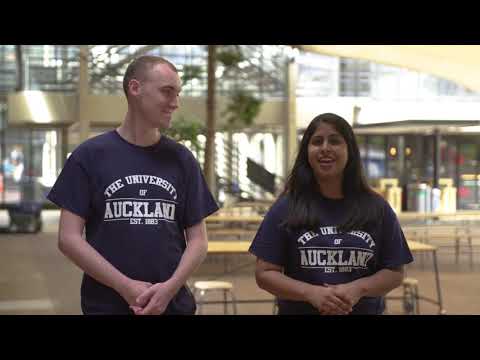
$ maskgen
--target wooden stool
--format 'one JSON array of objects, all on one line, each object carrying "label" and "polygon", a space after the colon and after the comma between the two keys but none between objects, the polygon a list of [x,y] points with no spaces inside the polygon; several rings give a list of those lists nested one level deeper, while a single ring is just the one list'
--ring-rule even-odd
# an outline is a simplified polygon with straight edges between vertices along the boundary
[{"label": "wooden stool", "polygon": [[411,315],[415,314],[416,315],[420,315],[419,300],[418,280],[414,278],[407,277],[402,281],[403,291],[403,308],[406,314]]},{"label": "wooden stool", "polygon": [[278,303],[278,298],[275,298],[273,304],[272,313],[273,315],[277,315],[279,310]]},{"label": "wooden stool", "polygon": [[222,291],[224,300],[223,302],[224,306],[224,314],[228,314],[227,299],[227,294],[229,294],[231,299],[233,314],[236,315],[237,313],[236,300],[233,289],[233,285],[231,282],[221,281],[196,281],[194,284],[194,295],[197,300],[198,308],[198,314],[202,314],[203,304],[203,298],[208,291]]}]

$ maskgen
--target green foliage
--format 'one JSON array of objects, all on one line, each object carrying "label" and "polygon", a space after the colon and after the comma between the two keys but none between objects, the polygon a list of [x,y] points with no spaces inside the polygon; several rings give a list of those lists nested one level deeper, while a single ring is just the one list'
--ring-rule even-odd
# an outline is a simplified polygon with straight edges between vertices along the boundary
[{"label": "green foliage", "polygon": [[197,139],[197,135],[204,133],[204,125],[199,121],[195,119],[191,118],[185,118],[184,116],[180,116],[179,118],[172,122],[171,127],[164,133],[177,141],[190,141],[197,150],[201,147]]},{"label": "green foliage", "polygon": [[262,105],[262,101],[256,98],[244,90],[236,90],[229,98],[226,110],[222,114],[222,116],[227,116],[227,122],[232,128],[252,125],[254,120],[259,113]]},{"label": "green foliage", "polygon": [[[244,90],[238,89],[229,96],[227,107],[225,111],[220,115],[228,117],[226,119],[229,128],[232,129],[239,128],[252,125],[254,120],[259,113],[262,101],[256,98]],[[238,65],[246,59],[241,47],[238,45],[227,45],[219,47],[216,55],[217,61],[225,67],[227,71],[238,72],[242,73],[243,71]]]},{"label": "green foliage", "polygon": [[217,61],[227,68],[231,68],[236,66],[239,63],[245,60],[245,58],[239,46],[234,46],[231,48],[227,46],[224,46],[217,51],[216,57]]},{"label": "green foliage", "polygon": [[200,79],[202,74],[204,71],[201,66],[195,65],[184,65],[181,78],[183,86],[193,79]]},{"label": "green foliage", "polygon": [[[256,98],[247,91],[242,89],[238,89],[228,96],[227,106],[221,116],[226,118],[227,127],[232,130],[252,125],[259,113],[262,105],[262,100]],[[240,45],[223,45],[217,47],[216,58],[219,64],[225,67],[226,72],[243,74],[244,70],[237,65],[247,59]],[[173,123],[167,134],[179,141],[186,140],[190,140],[194,146],[198,147],[196,136],[204,131],[203,125],[198,121],[187,119],[183,117]],[[198,65],[184,65],[181,74],[183,86],[193,79],[199,79],[203,76],[207,77],[206,68]]]}]

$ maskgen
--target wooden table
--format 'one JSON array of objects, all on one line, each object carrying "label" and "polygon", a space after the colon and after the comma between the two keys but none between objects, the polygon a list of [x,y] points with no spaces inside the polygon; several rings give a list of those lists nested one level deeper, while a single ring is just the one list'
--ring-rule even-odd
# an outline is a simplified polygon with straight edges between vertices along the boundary
[{"label": "wooden table", "polygon": [[458,210],[455,212],[418,212],[406,211],[397,213],[397,217],[400,222],[407,220],[449,220],[464,221],[475,220],[480,221],[480,211],[476,210]]},{"label": "wooden table", "polygon": [[[427,212],[401,212],[397,214],[398,221],[411,220],[429,220],[447,218],[457,220],[476,220],[480,221],[480,211],[470,210],[459,210],[455,212],[433,212],[435,213]],[[263,220],[263,216],[254,214],[250,215],[244,215],[230,212],[227,208],[225,212],[220,209],[217,213],[206,218],[207,223],[210,222],[240,222],[261,223]]]},{"label": "wooden table", "polygon": [[[208,254],[225,255],[232,255],[249,254],[248,250],[251,244],[251,241],[245,240],[240,240],[236,241],[208,241]],[[209,279],[210,280],[215,280],[226,275],[231,274],[240,270],[253,264],[255,260],[253,260],[240,265],[230,270],[226,270],[226,262],[225,265],[224,272],[219,276]],[[243,299],[234,301],[238,304],[267,303],[275,303],[275,298],[273,297],[270,299]],[[225,300],[223,301],[204,301],[203,304],[226,304],[232,302]]]},{"label": "wooden table", "polygon": [[[437,300],[419,295],[419,298],[425,301],[438,305],[439,309],[439,314],[445,314],[445,310],[443,306],[441,291],[440,279],[438,265],[436,253],[437,249],[435,246],[415,241],[406,241],[412,253],[432,253],[437,296]],[[240,240],[238,241],[209,241],[208,246],[208,253],[225,255],[232,254],[247,254],[252,241],[244,240]],[[229,273],[239,270],[239,267],[233,270],[228,272]],[[252,264],[249,263],[240,267],[243,268]]]},{"label": "wooden table", "polygon": [[[231,241],[208,241],[208,253],[218,255],[234,255],[249,254],[248,250],[252,242],[248,240],[233,240]],[[225,261],[224,266],[224,271],[221,275],[209,280],[215,280],[226,275],[233,273],[239,270],[251,265],[253,263],[251,262],[246,263],[234,268],[235,269],[228,270]]]},{"label": "wooden table", "polygon": [[205,219],[207,224],[210,223],[220,222],[223,223],[246,223],[259,224],[263,221],[263,217],[259,215],[231,215],[227,214],[229,215],[212,215],[208,217]]},{"label": "wooden table", "polygon": [[241,254],[248,253],[248,250],[252,242],[245,240],[241,241],[208,241],[208,253],[217,254]]}]

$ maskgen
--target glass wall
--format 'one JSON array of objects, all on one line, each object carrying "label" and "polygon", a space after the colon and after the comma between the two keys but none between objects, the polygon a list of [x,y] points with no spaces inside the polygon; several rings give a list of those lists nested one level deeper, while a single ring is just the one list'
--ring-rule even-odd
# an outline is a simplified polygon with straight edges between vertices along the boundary
[{"label": "glass wall", "polygon": [[58,46],[52,45],[33,45],[29,46],[22,46],[25,83],[25,90],[32,90],[71,92],[76,91],[76,85],[78,80],[79,58],[79,50],[78,46],[70,45],[62,45]]},{"label": "glass wall", "polygon": [[385,150],[385,144],[386,140],[384,136],[369,136],[366,138],[366,142],[368,145],[367,157],[365,158],[367,173],[369,179],[376,179],[384,177],[387,177],[387,158]]},{"label": "glass wall", "polygon": [[[155,55],[164,57],[175,64],[184,82],[182,96],[206,96],[207,88],[207,46],[202,45],[97,45],[90,48],[91,57],[90,66],[91,77],[90,82],[93,93],[109,93],[114,94],[122,92],[123,75],[128,65],[133,58],[140,55]],[[227,95],[238,89],[246,90],[260,98],[285,97],[286,46],[252,45],[223,45],[217,47],[217,62],[216,77],[221,80],[216,83],[217,95]],[[237,56],[239,61],[234,69],[225,65],[231,57]]]},{"label": "glass wall", "polygon": [[458,184],[458,204],[460,209],[480,209],[479,198],[480,173],[479,164],[479,144],[477,138],[473,137],[462,137],[458,143],[458,171],[459,175]]},{"label": "glass wall", "polygon": [[367,61],[363,60],[343,58],[340,58],[340,67],[339,90],[339,95],[342,96],[364,97],[371,95],[371,63]]},{"label": "glass wall", "polygon": [[15,48],[15,45],[0,45],[0,93],[6,93],[10,91],[14,91],[16,87],[17,80]]},{"label": "glass wall", "polygon": [[300,97],[331,96],[337,96],[338,92],[339,64],[338,58],[336,57],[310,53],[305,53],[300,55],[297,60],[298,66],[298,74],[296,95]]},{"label": "glass wall", "polygon": [[[467,101],[478,99],[478,93],[471,92],[449,81],[432,76],[394,67],[359,60],[307,53],[300,53],[298,60],[299,67],[297,96],[320,96],[324,97],[347,96],[366,96],[376,99],[416,99],[447,96],[460,96]],[[70,92],[75,91],[78,79],[79,45],[24,45],[20,47],[13,45],[0,45],[0,129],[6,128],[6,95],[18,87],[18,63],[22,66],[25,90],[36,90]],[[121,94],[123,75],[126,67],[133,57],[143,54],[164,56],[176,64],[182,77],[190,72],[195,75],[185,82],[182,96],[205,96],[207,87],[207,47],[202,45],[89,45],[90,53],[89,69],[91,92],[101,94]],[[372,181],[384,177],[399,177],[402,183],[431,180],[433,176],[433,136],[404,134],[400,136],[371,135],[359,137],[359,144],[366,175]],[[253,45],[219,46],[220,52],[241,50],[242,58],[236,71],[232,71],[221,60],[217,65],[217,95],[228,95],[237,89],[245,89],[251,94],[263,99],[285,97],[287,46]],[[35,178],[45,186],[49,185],[63,166],[61,154],[61,130],[49,130],[7,129],[2,135],[1,151],[3,182],[10,184],[19,183],[22,178]],[[480,201],[479,192],[479,144],[474,136],[442,137],[439,174],[441,178],[454,178],[459,194],[459,208],[475,208]],[[269,139],[259,143],[258,150],[271,153],[270,148],[278,148],[279,141]],[[249,138],[246,133],[244,137],[235,137],[234,144],[240,144],[239,139]],[[17,61],[18,49],[23,56]],[[266,168],[273,162],[265,161]]]},{"label": "glass wall", "polygon": [[476,101],[480,97],[479,93],[471,91],[451,81],[431,75],[402,68],[375,63],[370,61],[301,52],[298,59],[299,71],[297,96],[333,96],[366,97],[382,100],[400,99],[405,100],[436,98],[455,96],[466,101]]},{"label": "glass wall", "polygon": [[2,141],[1,152],[0,154],[2,166],[1,173],[2,182],[0,198],[2,202],[17,202],[23,200],[42,200],[46,190],[52,186],[62,166],[61,139],[61,131],[53,129],[40,129],[10,128],[1,132]]},{"label": "glass wall", "polygon": [[441,138],[440,147],[440,166],[439,173],[441,178],[448,178],[455,179],[457,175],[457,161],[458,157],[457,150],[457,138],[454,136],[445,136]]},{"label": "glass wall", "polygon": [[[399,184],[405,190],[408,184],[417,184],[422,182],[433,185],[434,168],[434,135],[404,134],[402,135],[357,135],[358,142],[363,165],[369,183],[375,186],[377,180],[382,177],[399,179]],[[480,141],[476,135],[465,136],[461,135],[441,135],[439,174],[440,179],[451,179],[457,190],[457,209],[480,209]]]}]

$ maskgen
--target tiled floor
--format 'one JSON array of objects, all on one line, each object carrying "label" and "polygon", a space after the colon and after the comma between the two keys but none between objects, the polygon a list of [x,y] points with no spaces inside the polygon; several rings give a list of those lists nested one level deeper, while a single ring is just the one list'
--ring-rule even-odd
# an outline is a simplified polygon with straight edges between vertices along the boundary
[{"label": "tiled floor", "polygon": [[[0,233],[0,314],[80,314],[79,295],[81,272],[57,250],[56,228],[58,223],[58,212],[44,213],[45,227],[43,232],[37,235]],[[469,265],[467,256],[463,254],[460,265],[455,264],[452,250],[441,248],[439,252],[440,276],[444,307],[448,314],[480,314],[480,254],[475,254],[473,268]],[[237,299],[272,299],[271,295],[258,288],[255,282],[253,271],[254,257],[247,255],[230,260],[230,266],[235,266],[250,262],[250,266],[232,275],[226,275],[220,279],[233,282]],[[415,265],[409,267],[408,275],[418,279],[421,293],[432,298],[436,296],[434,278],[430,258],[423,258],[423,268],[421,258],[417,257]],[[222,273],[224,266],[222,258],[210,258],[195,274],[190,283],[196,280],[214,277]],[[272,303],[238,304],[238,314],[261,315],[272,315]],[[420,310],[422,314],[437,314],[438,307],[422,301]],[[205,305],[204,314],[223,314],[223,305]],[[403,312],[399,301],[390,301],[388,310],[394,314]],[[206,298],[212,300],[216,294],[211,294]],[[395,290],[393,294],[399,294],[399,290]],[[222,298],[219,293],[216,298]]]}]

